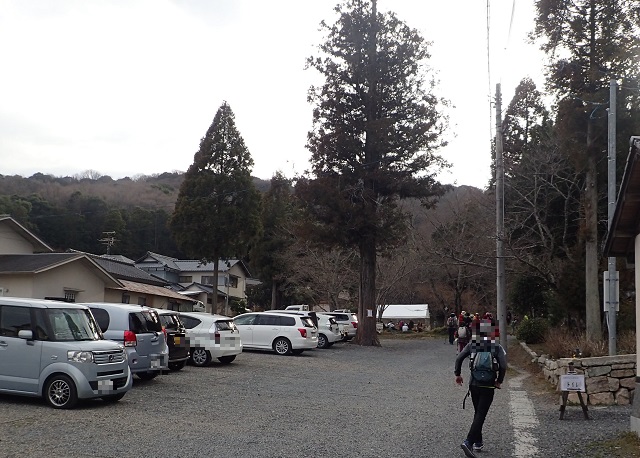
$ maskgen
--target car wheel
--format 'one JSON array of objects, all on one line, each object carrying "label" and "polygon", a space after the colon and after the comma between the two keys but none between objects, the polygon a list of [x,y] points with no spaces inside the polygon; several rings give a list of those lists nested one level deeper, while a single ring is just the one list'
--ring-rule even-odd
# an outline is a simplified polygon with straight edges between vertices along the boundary
[{"label": "car wheel", "polygon": [[318,336],[317,343],[317,347],[323,349],[328,347],[329,345],[327,337],[323,334],[319,334]]},{"label": "car wheel", "polygon": [[51,407],[59,409],[67,409],[72,408],[77,404],[78,400],[76,386],[71,378],[62,374],[58,374],[49,379],[45,387],[45,398],[47,402]]},{"label": "car wheel", "polygon": [[169,369],[172,371],[179,371],[183,369],[186,364],[186,359],[185,361],[175,362],[170,362],[168,365]]},{"label": "car wheel", "polygon": [[127,393],[118,393],[118,394],[103,396],[102,399],[105,402],[110,404],[113,403],[117,402],[122,399],[125,395]]},{"label": "car wheel", "polygon": [[298,355],[302,354],[304,350],[300,349],[295,349],[291,351],[293,355]]},{"label": "car wheel", "polygon": [[208,366],[211,362],[212,357],[209,351],[202,348],[194,348],[191,352],[191,361],[195,366],[199,367],[203,367]]},{"label": "car wheel", "polygon": [[289,355],[291,352],[291,345],[288,339],[284,338],[279,338],[275,340],[273,344],[273,348],[276,353],[280,355]]},{"label": "car wheel", "polygon": [[158,371],[148,371],[146,372],[140,372],[136,374],[139,378],[146,381],[151,380],[158,376],[160,372]]},{"label": "car wheel", "polygon": [[230,355],[228,356],[223,356],[218,358],[219,362],[223,364],[228,364],[234,361],[236,357],[236,355]]}]

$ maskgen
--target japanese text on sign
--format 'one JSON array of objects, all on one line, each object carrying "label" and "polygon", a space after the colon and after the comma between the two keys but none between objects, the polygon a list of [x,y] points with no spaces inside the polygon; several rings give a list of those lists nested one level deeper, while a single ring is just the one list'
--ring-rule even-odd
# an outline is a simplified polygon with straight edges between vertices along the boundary
[{"label": "japanese text on sign", "polygon": [[561,391],[576,391],[585,392],[585,379],[584,375],[574,375],[560,375],[560,387]]}]

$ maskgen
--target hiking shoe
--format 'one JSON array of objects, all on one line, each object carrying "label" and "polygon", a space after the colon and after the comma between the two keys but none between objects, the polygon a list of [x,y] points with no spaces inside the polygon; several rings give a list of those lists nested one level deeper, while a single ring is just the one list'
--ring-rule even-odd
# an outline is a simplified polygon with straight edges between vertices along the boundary
[{"label": "hiking shoe", "polygon": [[461,445],[461,447],[465,454],[468,458],[477,458],[475,454],[473,453],[471,444],[468,440],[464,440]]},{"label": "hiking shoe", "polygon": [[478,451],[482,451],[483,447],[483,443],[481,442],[477,443],[474,443],[473,446],[473,450],[474,452]]}]

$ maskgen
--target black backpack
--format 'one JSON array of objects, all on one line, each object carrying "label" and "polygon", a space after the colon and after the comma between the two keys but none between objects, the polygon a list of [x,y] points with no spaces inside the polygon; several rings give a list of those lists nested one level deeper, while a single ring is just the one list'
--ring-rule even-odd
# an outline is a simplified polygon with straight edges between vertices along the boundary
[{"label": "black backpack", "polygon": [[497,377],[497,373],[499,369],[499,364],[495,354],[496,350],[490,349],[492,350],[487,350],[472,352],[470,358],[470,365],[471,375],[475,380],[481,384],[486,384],[492,387]]}]

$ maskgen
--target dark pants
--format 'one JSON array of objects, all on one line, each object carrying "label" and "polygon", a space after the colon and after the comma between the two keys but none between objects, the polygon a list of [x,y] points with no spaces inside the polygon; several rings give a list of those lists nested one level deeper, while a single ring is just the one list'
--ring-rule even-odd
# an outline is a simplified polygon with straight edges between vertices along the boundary
[{"label": "dark pants", "polygon": [[449,339],[449,343],[452,344],[454,343],[455,333],[456,329],[455,327],[451,327],[449,328],[448,329]]},{"label": "dark pants", "polygon": [[479,387],[471,385],[470,387],[470,391],[475,413],[473,421],[467,436],[467,439],[471,444],[483,442],[482,434],[482,430],[484,422],[493,400],[495,391],[495,388],[489,388]]}]

